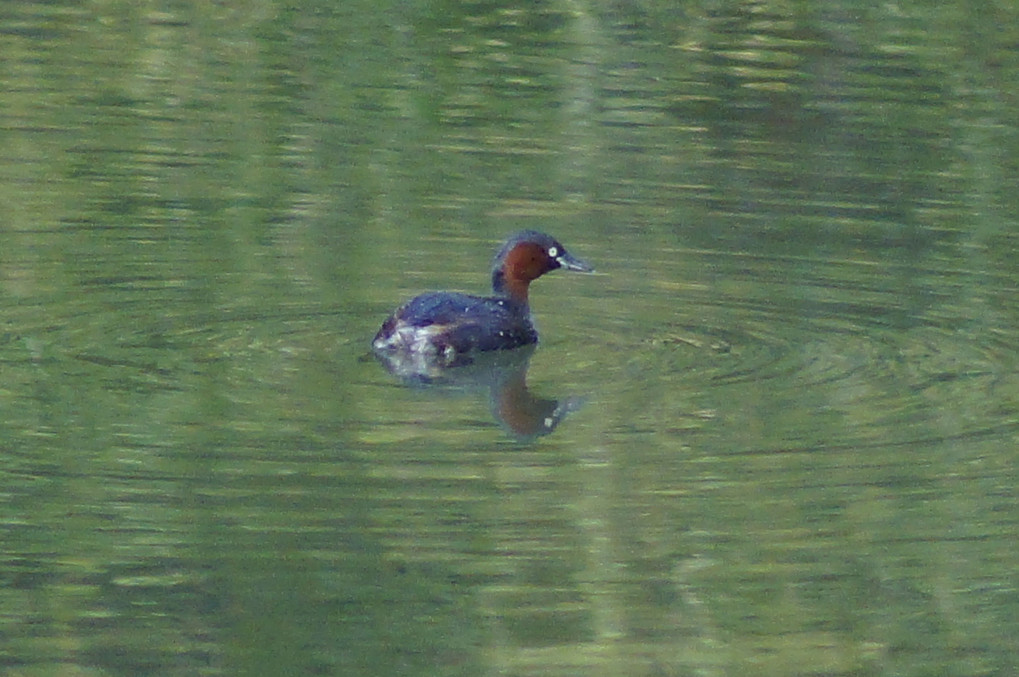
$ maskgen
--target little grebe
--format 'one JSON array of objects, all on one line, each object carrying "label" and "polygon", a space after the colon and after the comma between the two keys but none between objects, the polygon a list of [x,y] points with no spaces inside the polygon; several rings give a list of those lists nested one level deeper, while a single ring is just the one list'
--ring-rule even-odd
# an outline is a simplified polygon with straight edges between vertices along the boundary
[{"label": "little grebe", "polygon": [[431,292],[417,296],[396,310],[383,324],[373,340],[373,349],[381,355],[400,353],[431,359],[446,365],[458,364],[458,357],[474,351],[505,350],[536,343],[539,338],[530,318],[528,291],[530,282],[550,271],[561,268],[572,271],[589,272],[593,269],[584,262],[570,255],[557,240],[540,232],[525,230],[511,236],[494,257],[492,271],[493,297],[482,297],[452,292]]}]

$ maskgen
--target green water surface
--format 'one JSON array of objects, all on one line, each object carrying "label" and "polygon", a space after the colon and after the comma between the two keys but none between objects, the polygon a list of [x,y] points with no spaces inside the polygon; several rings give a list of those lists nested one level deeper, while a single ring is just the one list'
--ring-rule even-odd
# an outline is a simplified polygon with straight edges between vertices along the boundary
[{"label": "green water surface", "polygon": [[[1012,3],[564,2],[239,3],[5,2],[0,15],[0,672],[12,675],[468,675],[774,675],[1014,675],[1019,667],[1019,510],[1016,499],[1019,404],[1016,189],[1019,10]],[[486,387],[407,385],[368,356],[370,337],[396,304],[428,288],[486,292],[490,255],[510,231],[545,229],[598,269],[595,275],[550,274],[533,285],[531,301],[542,340],[526,368],[530,395],[572,404],[550,435],[517,436]]]}]

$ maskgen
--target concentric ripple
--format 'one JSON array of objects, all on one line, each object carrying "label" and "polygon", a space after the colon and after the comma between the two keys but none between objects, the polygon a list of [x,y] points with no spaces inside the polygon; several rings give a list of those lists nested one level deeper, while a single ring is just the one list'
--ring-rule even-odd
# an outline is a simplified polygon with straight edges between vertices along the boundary
[{"label": "concentric ripple", "polygon": [[[1017,313],[1014,284],[1004,278],[988,281],[986,273],[904,267],[892,262],[807,260],[699,252],[679,252],[653,277],[687,281],[655,286],[638,294],[626,317],[612,318],[613,327],[640,322],[643,316],[658,318],[649,334],[612,372],[631,379],[630,386],[619,389],[622,398],[636,397],[643,418],[682,416],[683,409],[709,410],[729,425],[762,425],[766,444],[811,439],[824,444],[851,444],[855,441],[927,441],[1019,429],[1015,387],[1019,369],[1010,334]],[[603,338],[612,345],[619,341],[606,333]],[[697,276],[714,281],[709,284],[696,283]]]}]

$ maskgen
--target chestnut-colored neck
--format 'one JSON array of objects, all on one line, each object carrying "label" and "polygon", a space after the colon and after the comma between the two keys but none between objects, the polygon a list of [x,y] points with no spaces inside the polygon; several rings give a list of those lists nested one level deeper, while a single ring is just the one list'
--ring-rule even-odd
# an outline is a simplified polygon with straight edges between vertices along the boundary
[{"label": "chestnut-colored neck", "polygon": [[506,274],[507,271],[503,268],[496,268],[493,272],[493,290],[496,295],[508,297],[523,305],[527,305],[528,301],[529,281],[520,279]]},{"label": "chestnut-colored neck", "polygon": [[548,271],[547,257],[542,247],[534,243],[526,242],[517,245],[511,249],[493,271],[493,290],[496,294],[508,296],[519,303],[527,306],[529,286],[530,282]]}]

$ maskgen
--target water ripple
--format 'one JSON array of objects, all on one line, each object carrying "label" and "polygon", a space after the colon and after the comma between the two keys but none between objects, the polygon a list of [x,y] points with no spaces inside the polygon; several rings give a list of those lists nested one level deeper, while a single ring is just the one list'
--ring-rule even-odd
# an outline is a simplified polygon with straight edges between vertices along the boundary
[{"label": "water ripple", "polygon": [[[1015,386],[1019,369],[1009,326],[1016,314],[1015,285],[1006,278],[946,265],[943,269],[878,261],[810,260],[700,252],[669,252],[655,278],[675,281],[622,295],[641,300],[609,324],[617,328],[632,322],[646,327],[645,314],[664,318],[615,371],[635,378],[633,388],[644,391],[645,410],[674,418],[684,406],[707,407],[732,425],[758,421],[767,432],[765,444],[779,445],[792,438],[824,445],[883,441],[889,443],[954,438],[1015,429],[1019,416]],[[606,343],[619,344],[620,338],[605,334]],[[698,274],[711,283],[694,282]]]}]

